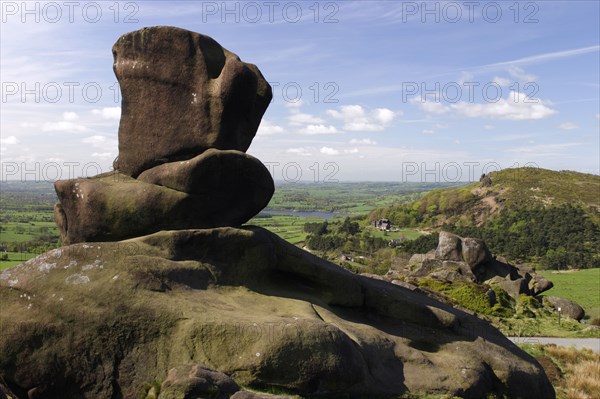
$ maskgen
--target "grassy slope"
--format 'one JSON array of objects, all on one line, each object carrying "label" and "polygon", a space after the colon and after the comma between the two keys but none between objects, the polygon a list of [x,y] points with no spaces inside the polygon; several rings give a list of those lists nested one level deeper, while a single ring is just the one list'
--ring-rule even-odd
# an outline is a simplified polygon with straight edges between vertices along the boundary
[{"label": "grassy slope", "polygon": [[[582,206],[595,221],[600,225],[600,176],[569,171],[554,171],[538,168],[520,168],[516,169],[507,169],[491,173],[492,187],[481,188],[479,181],[464,187],[443,189],[430,192],[417,201],[404,205],[395,205],[425,210],[433,225],[440,225],[446,223],[479,224],[493,217],[504,208],[516,209],[529,208],[537,206],[555,206],[568,203]],[[376,210],[372,215],[378,215]]]},{"label": "grassy slope", "polygon": [[548,295],[563,297],[574,301],[584,308],[584,309],[591,319],[600,317],[600,269],[588,269],[579,271],[559,272],[544,271],[539,273],[554,283],[554,287],[544,294]]}]

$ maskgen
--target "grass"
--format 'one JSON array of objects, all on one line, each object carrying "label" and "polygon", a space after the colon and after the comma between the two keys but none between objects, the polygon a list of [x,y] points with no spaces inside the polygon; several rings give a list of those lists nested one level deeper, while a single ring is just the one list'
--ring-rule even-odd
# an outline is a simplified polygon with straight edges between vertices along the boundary
[{"label": "grass", "polygon": [[250,225],[260,226],[276,234],[287,241],[293,244],[299,244],[305,241],[307,234],[304,230],[304,224],[310,222],[322,222],[323,219],[306,217],[282,215],[273,215],[269,217],[256,217],[250,220],[247,224]]},{"label": "grass", "polygon": [[525,344],[520,344],[521,348],[536,358],[546,372],[557,393],[557,399],[592,399],[597,398],[600,391],[600,354],[594,352],[588,349],[578,350],[574,348],[566,348],[553,345]]},{"label": "grass", "polygon": [[378,229],[372,228],[369,231],[373,237],[379,237],[389,239],[394,239],[405,238],[410,240],[414,240],[423,234],[416,229],[403,228],[398,231],[394,231],[386,232]]},{"label": "grass", "polygon": [[593,269],[589,269],[576,271],[560,272],[545,271],[537,272],[554,283],[554,287],[543,295],[557,296],[565,298],[574,301],[584,308],[586,314],[592,319],[600,317],[600,267]]},{"label": "grass", "polygon": [[0,253],[0,255],[7,254],[10,260],[0,260],[0,271],[17,265],[37,256],[38,254],[25,253],[19,252],[7,252],[5,253]]}]

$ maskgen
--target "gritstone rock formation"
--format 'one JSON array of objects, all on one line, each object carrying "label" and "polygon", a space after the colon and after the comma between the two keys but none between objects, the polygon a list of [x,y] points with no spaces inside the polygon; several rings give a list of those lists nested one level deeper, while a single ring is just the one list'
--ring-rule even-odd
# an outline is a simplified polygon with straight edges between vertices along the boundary
[{"label": "gritstone rock formation", "polygon": [[552,288],[552,282],[536,274],[533,269],[522,266],[514,266],[493,257],[484,241],[476,238],[464,238],[448,232],[442,231],[439,235],[439,241],[435,253],[413,255],[406,267],[395,270],[387,276],[391,281],[397,273],[412,278],[432,277],[438,280],[451,283],[455,281],[470,282],[498,286],[514,299],[518,299],[521,294],[536,296]]},{"label": "gritstone rock formation", "polygon": [[89,241],[118,240],[155,232],[163,229],[200,228],[242,225],[267,205],[274,191],[273,181],[268,171],[260,161],[244,153],[249,147],[272,96],[271,88],[256,66],[242,62],[236,55],[223,48],[210,37],[174,27],[151,27],[123,35],[113,47],[114,70],[120,84],[122,96],[122,112],[119,130],[119,155],[114,164],[115,172],[90,178],[55,182],[55,186],[60,202],[54,210],[64,244]]},{"label": "gritstone rock formation", "polygon": [[[486,398],[490,391],[513,398],[554,398],[554,391],[540,365],[486,322],[412,290],[354,274],[291,245],[268,231],[255,227],[237,227],[265,206],[273,192],[273,181],[258,160],[244,154],[271,94],[257,68],[244,64],[209,38],[179,29],[160,27],[127,34],[115,44],[115,69],[124,90],[124,108],[119,135],[120,155],[114,172],[87,179],[55,183],[61,203],[55,210],[64,241],[72,243],[0,273],[0,391],[19,399],[137,398],[182,399],[201,397],[241,399],[271,397],[240,390],[239,386],[288,392],[302,397],[341,398],[395,398],[408,392],[452,394],[467,398]],[[462,254],[474,268],[483,258],[477,254],[482,246],[466,243],[464,253],[448,248],[453,257]]]}]

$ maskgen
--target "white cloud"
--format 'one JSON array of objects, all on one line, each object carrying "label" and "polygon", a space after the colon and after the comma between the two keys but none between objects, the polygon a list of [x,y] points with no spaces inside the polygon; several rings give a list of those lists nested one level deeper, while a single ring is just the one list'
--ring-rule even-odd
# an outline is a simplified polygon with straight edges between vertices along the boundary
[{"label": "white cloud", "polygon": [[510,80],[505,78],[499,77],[494,77],[493,80],[495,83],[502,87],[506,87],[510,85],[513,82]]},{"label": "white cloud", "polygon": [[121,115],[121,108],[119,107],[104,107],[106,108],[92,110],[93,115],[98,115],[105,119],[112,119],[119,120]]},{"label": "white cloud", "polygon": [[74,112],[64,112],[63,115],[63,119],[66,121],[73,121],[78,119],[80,117]]},{"label": "white cloud", "polygon": [[345,148],[344,153],[349,154],[355,154],[359,152],[358,148],[354,148],[350,149],[346,149]]},{"label": "white cloud", "polygon": [[320,151],[321,154],[334,156],[335,155],[339,155],[340,153],[339,151],[333,148],[327,147],[326,148],[325,146],[321,148]]},{"label": "white cloud", "polygon": [[257,136],[268,136],[276,134],[283,133],[284,129],[280,126],[276,125],[269,121],[265,119],[263,119],[260,124],[257,132]]},{"label": "white cloud", "polygon": [[94,157],[104,159],[108,159],[113,158],[113,156],[111,152],[105,152],[101,153],[95,152],[91,154],[93,158]]},{"label": "white cloud", "polygon": [[447,124],[441,124],[439,123],[434,125],[434,128],[440,129],[444,129],[449,127],[449,125]]},{"label": "white cloud", "polygon": [[528,154],[528,156],[544,157],[551,156],[559,156],[564,155],[563,150],[574,147],[582,145],[582,143],[572,142],[574,143],[565,143],[545,144],[531,145],[519,147],[514,148],[505,150],[508,152]]},{"label": "white cloud", "polygon": [[453,111],[469,118],[483,118],[513,120],[533,120],[545,118],[556,113],[556,111],[548,107],[551,102],[538,99],[533,99],[528,97],[523,93],[511,91],[507,98],[502,98],[495,102],[476,103],[464,101],[448,105],[438,102],[423,102],[416,98],[410,101],[413,103],[419,104],[425,112],[433,114],[442,114]]},{"label": "white cloud", "polygon": [[566,130],[570,130],[577,129],[579,126],[576,124],[571,122],[567,122],[559,125],[558,126],[559,129]]},{"label": "white cloud", "polygon": [[522,68],[513,65],[508,68],[507,71],[513,78],[517,79],[522,82],[535,82],[538,78],[534,75],[526,73]]},{"label": "white cloud", "polygon": [[359,105],[346,105],[340,107],[340,110],[327,110],[327,114],[344,122],[343,129],[350,131],[381,131],[394,120],[399,113],[394,112],[386,108],[378,108],[369,112]]},{"label": "white cloud", "polygon": [[429,135],[435,134],[434,133],[434,131],[432,130],[426,129],[422,131],[422,134]]},{"label": "white cloud", "polygon": [[375,145],[378,143],[368,138],[363,138],[365,139],[351,139],[349,143],[351,144],[366,145]]},{"label": "white cloud", "polygon": [[386,125],[390,123],[395,119],[396,115],[394,112],[389,109],[385,108],[378,108],[373,111],[373,117],[382,124]]},{"label": "white cloud", "polygon": [[493,125],[486,124],[488,125],[484,125],[484,129],[488,130],[492,130],[495,129],[495,126]]},{"label": "white cloud", "polygon": [[42,131],[47,132],[54,132],[52,131],[60,132],[75,133],[84,132],[88,130],[85,126],[76,124],[72,122],[68,121],[60,121],[58,122],[46,122],[42,127]]},{"label": "white cloud", "polygon": [[5,145],[16,144],[19,142],[17,138],[13,135],[12,135],[5,138],[0,138],[0,144]]},{"label": "white cloud", "polygon": [[333,126],[326,126],[322,124],[316,125],[311,125],[313,124],[309,125],[308,125],[304,128],[300,129],[300,132],[304,134],[310,135],[331,134],[337,134],[338,130]]},{"label": "white cloud", "polygon": [[310,114],[297,112],[293,114],[288,117],[289,122],[293,125],[316,124],[322,124],[326,122],[322,119]]},{"label": "white cloud", "polygon": [[442,114],[446,113],[451,109],[440,102],[432,102],[422,101],[418,98],[414,98],[409,101],[414,104],[419,104],[420,106],[425,112],[433,114]]},{"label": "white cloud", "polygon": [[462,86],[466,82],[470,82],[474,79],[474,75],[473,74],[469,72],[464,71],[461,73],[461,77],[459,78],[457,83],[458,83]]},{"label": "white cloud", "polygon": [[293,102],[289,102],[289,101],[285,103],[285,107],[292,109],[290,110],[296,109],[302,106],[305,103],[300,99],[296,100],[298,101]]},{"label": "white cloud", "polygon": [[302,156],[311,156],[312,154],[308,148],[302,147],[299,147],[295,148],[290,148],[286,150],[286,153],[294,154]]},{"label": "white cloud", "polygon": [[105,143],[106,141],[106,137],[101,135],[95,135],[83,139],[81,140],[82,142],[83,143],[95,145]]}]

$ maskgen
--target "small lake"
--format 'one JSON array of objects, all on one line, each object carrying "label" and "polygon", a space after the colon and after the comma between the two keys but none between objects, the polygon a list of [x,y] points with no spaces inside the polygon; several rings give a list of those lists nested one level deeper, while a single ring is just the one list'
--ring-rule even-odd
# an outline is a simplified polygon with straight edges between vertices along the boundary
[{"label": "small lake", "polygon": [[259,217],[262,215],[279,215],[300,217],[313,218],[325,219],[327,220],[336,217],[354,216],[354,214],[346,213],[331,212],[313,211],[304,211],[282,210],[264,210],[259,213]]}]

